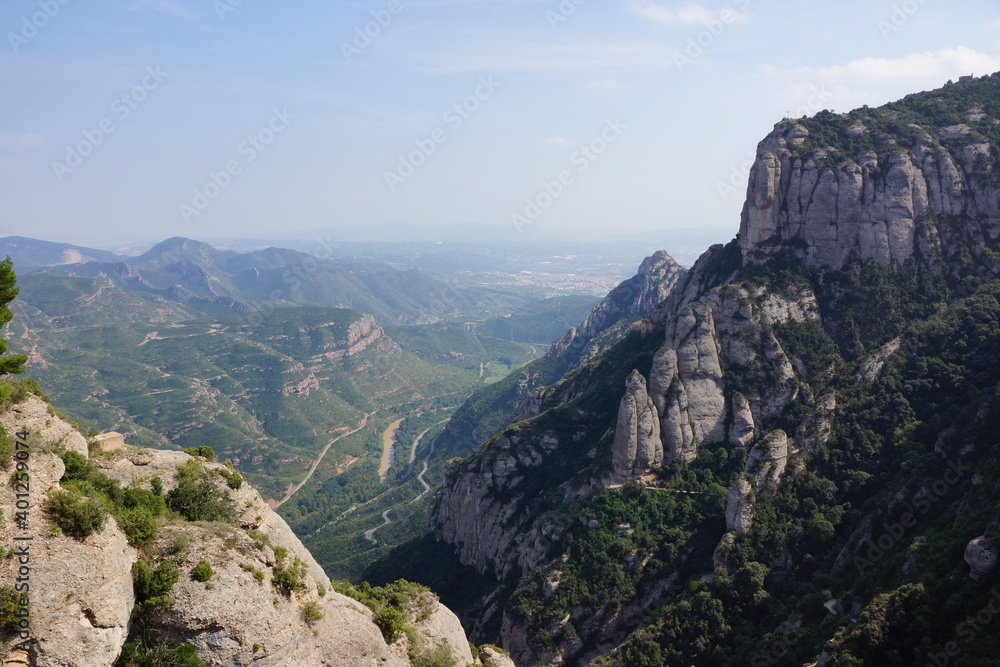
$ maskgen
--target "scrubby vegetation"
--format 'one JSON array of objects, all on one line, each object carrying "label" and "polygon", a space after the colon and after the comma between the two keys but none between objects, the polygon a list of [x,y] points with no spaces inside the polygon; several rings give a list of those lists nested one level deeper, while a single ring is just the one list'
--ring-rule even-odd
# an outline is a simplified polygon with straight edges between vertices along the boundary
[{"label": "scrubby vegetation", "polygon": [[334,591],[352,598],[369,607],[374,613],[374,620],[380,629],[387,643],[393,643],[399,639],[407,628],[407,618],[411,618],[416,622],[426,619],[433,610],[431,600],[437,600],[427,587],[404,580],[399,580],[382,587],[373,587],[365,582],[355,586],[345,581],[332,581]]},{"label": "scrubby vegetation", "polygon": [[198,657],[196,647],[191,645],[157,643],[147,644],[136,637],[125,644],[115,667],[210,667],[207,663],[202,662]]},{"label": "scrubby vegetation", "polygon": [[192,569],[191,576],[195,581],[206,582],[210,580],[214,573],[211,565],[208,560],[203,559],[198,561],[195,567]]},{"label": "scrubby vegetation", "polygon": [[235,508],[232,500],[219,489],[213,480],[211,474],[197,461],[191,460],[179,468],[175,474],[177,485],[169,491],[166,498],[168,507],[190,521],[231,521],[235,515]]},{"label": "scrubby vegetation", "polygon": [[174,564],[168,561],[162,561],[154,568],[145,560],[140,559],[133,567],[133,581],[137,604],[144,605],[148,607],[172,607],[175,601],[167,595],[179,578],[179,570]]}]

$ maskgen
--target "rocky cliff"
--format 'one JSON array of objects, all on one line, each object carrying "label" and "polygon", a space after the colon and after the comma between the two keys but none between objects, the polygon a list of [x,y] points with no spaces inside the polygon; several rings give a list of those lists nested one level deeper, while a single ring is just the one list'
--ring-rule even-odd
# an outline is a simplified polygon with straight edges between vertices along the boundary
[{"label": "rocky cliff", "polygon": [[661,250],[646,258],[641,264],[635,276],[616,287],[593,310],[591,314],[580,327],[571,329],[564,337],[554,343],[549,355],[564,357],[567,371],[578,368],[621,339],[628,329],[625,325],[645,317],[655,305],[662,302],[687,272],[665,251]]},{"label": "rocky cliff", "polygon": [[[106,667],[115,663],[128,637],[140,629],[147,640],[195,645],[200,659],[213,665],[409,665],[406,640],[388,646],[367,607],[334,591],[320,566],[284,522],[249,484],[227,484],[228,467],[179,452],[129,447],[89,459],[97,472],[126,489],[153,489],[157,483],[167,496],[178,483],[178,471],[194,461],[205,469],[220,496],[228,499],[235,511],[230,521],[192,522],[176,517],[160,525],[156,539],[138,548],[131,545],[119,521],[110,515],[99,530],[82,539],[54,528],[45,504],[59,488],[66,469],[61,452],[88,456],[87,441],[36,396],[32,395],[0,413],[0,422],[7,434],[27,433],[30,487],[7,482],[0,489],[0,507],[6,520],[0,526],[0,541],[8,545],[29,545],[30,556],[16,556],[13,548],[0,563],[0,586],[30,578],[30,634],[27,639],[6,633],[2,647],[3,665]],[[432,645],[447,644],[464,665],[472,662],[467,641],[455,615],[434,600],[428,600],[426,617],[416,624],[419,636]],[[172,564],[180,574],[169,593],[171,604],[147,607],[141,616],[133,583],[133,566],[140,560]],[[23,489],[31,495],[27,528],[14,521]],[[279,574],[294,569],[298,580],[283,593],[278,586]],[[201,560],[211,564],[210,580],[201,581],[192,573]],[[13,465],[9,456],[0,465],[9,472]]]},{"label": "rocky cliff", "polygon": [[[993,471],[964,485],[960,459],[973,456],[995,463],[987,423],[1000,403],[990,398],[998,384],[1000,205],[1000,75],[909,97],[888,107],[784,121],[759,145],[737,239],[713,248],[645,316],[651,327],[621,339],[540,392],[520,423],[503,429],[463,462],[454,462],[429,517],[429,529],[465,562],[506,582],[485,594],[503,620],[499,636],[519,664],[764,664],[868,664],[904,644],[924,662],[971,609],[949,598],[948,586],[960,586],[984,605],[982,590],[962,580],[994,577],[999,481]],[[941,588],[920,580],[920,571],[934,571],[954,583]],[[651,503],[675,518],[661,526],[644,514]],[[948,623],[911,611],[946,606]],[[819,629],[828,614],[858,631]],[[932,516],[942,529],[912,528],[914,516]],[[782,640],[782,651],[732,648],[744,640],[749,647]],[[923,641],[901,635],[908,622],[920,624]],[[814,590],[816,609],[796,597]],[[670,585],[687,576],[690,584],[682,593]],[[838,588],[855,602],[846,604],[829,588]],[[642,478],[642,486],[607,483]],[[659,443],[648,441],[658,421]]]},{"label": "rocky cliff", "polygon": [[809,267],[838,269],[854,258],[899,266],[913,257],[926,262],[950,261],[964,253],[977,257],[1000,237],[1000,187],[994,177],[998,147],[990,141],[996,130],[996,119],[984,113],[983,106],[973,100],[942,113],[916,113],[901,106],[859,110],[839,116],[827,112],[813,119],[782,121],[758,146],[740,224],[740,247],[747,261],[763,261],[779,252],[790,251]]}]

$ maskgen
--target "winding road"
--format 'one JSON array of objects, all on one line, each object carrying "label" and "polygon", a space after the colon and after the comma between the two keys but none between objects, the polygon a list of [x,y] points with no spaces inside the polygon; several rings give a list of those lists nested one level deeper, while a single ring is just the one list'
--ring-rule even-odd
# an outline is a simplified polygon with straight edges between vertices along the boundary
[{"label": "winding road", "polygon": [[318,457],[313,463],[305,478],[297,485],[287,492],[283,499],[275,505],[272,509],[276,509],[287,501],[307,483],[325,456],[332,445],[343,438],[359,431],[367,425],[368,419],[375,413],[366,413],[357,426],[357,427],[330,440]]},{"label": "winding road", "polygon": [[[429,461],[435,451],[437,438],[435,437],[431,442],[430,448],[426,456],[423,460],[423,469],[417,476],[418,481],[423,485],[424,489],[421,493],[408,503],[412,505],[417,502],[425,495],[429,492],[431,488],[424,476],[428,469]],[[421,432],[414,440],[411,448],[409,464],[406,473],[407,477],[412,472],[416,459],[416,452],[420,442],[424,436],[428,432],[436,425],[448,421],[447,419],[436,423]],[[382,514],[383,520],[383,524],[364,532],[365,538],[374,544],[378,544],[374,536],[375,532],[392,522],[388,517],[393,508],[385,510]]]}]

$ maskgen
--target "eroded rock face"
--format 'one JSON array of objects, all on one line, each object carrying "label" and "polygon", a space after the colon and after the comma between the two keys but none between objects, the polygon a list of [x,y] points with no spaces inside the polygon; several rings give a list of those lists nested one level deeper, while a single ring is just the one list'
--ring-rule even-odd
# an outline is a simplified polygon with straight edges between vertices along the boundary
[{"label": "eroded rock face", "polygon": [[[794,120],[780,122],[758,147],[757,159],[750,173],[747,198],[741,218],[740,243],[745,259],[758,262],[781,250],[791,250],[810,267],[839,269],[853,256],[896,266],[915,256],[927,259],[946,257],[963,248],[978,257],[986,239],[996,239],[1000,230],[996,189],[975,167],[978,156],[992,153],[986,138],[951,127],[931,130],[941,137],[960,141],[948,143],[935,142],[927,131],[918,132],[915,145],[849,155],[837,168],[828,168],[824,150],[803,157],[790,150],[808,136],[808,129]],[[968,233],[957,234],[926,218],[933,214],[964,215]]]},{"label": "eroded rock face", "polygon": [[10,435],[25,428],[37,436],[43,443],[59,446],[78,453],[85,457],[88,456],[88,446],[86,440],[80,432],[70,424],[50,413],[51,406],[36,395],[28,395],[25,400],[0,414],[0,423]]},{"label": "eroded rock face", "polygon": [[751,476],[744,474],[737,478],[727,498],[726,517],[727,530],[742,533],[748,531],[752,525],[754,517],[754,491]]},{"label": "eroded rock face", "polygon": [[743,394],[735,393],[732,400],[732,424],[730,429],[729,442],[733,447],[746,448],[753,439],[755,431],[754,420],[749,401]]},{"label": "eroded rock face", "polygon": [[746,465],[746,472],[754,477],[757,489],[774,488],[779,482],[786,469],[788,457],[788,438],[784,431],[776,430],[767,435],[752,450]]},{"label": "eroded rock face", "polygon": [[497,667],[515,667],[513,660],[507,655],[497,651],[489,647],[485,647],[480,650],[479,659],[484,666]]},{"label": "eroded rock face", "polygon": [[[181,574],[169,595],[176,600],[172,608],[151,612],[146,619],[149,635],[164,641],[194,644],[202,660],[215,665],[247,665],[255,663],[287,667],[409,665],[405,650],[387,646],[368,608],[333,591],[321,567],[284,522],[248,483],[232,491],[218,475],[218,487],[232,498],[237,514],[232,524],[173,522],[160,528],[157,539],[142,549],[146,558],[171,561]],[[78,667],[109,667],[116,661],[129,634],[135,601],[131,569],[139,556],[111,515],[102,529],[82,540],[52,532],[42,506],[46,496],[57,487],[65,466],[53,448],[75,441],[72,426],[47,413],[46,403],[32,397],[0,415],[0,421],[11,434],[26,427],[32,433],[30,463],[32,506],[28,531],[22,531],[12,520],[0,522],[0,542],[16,545],[15,537],[30,536],[31,642],[27,653],[14,651],[12,641],[0,647],[4,664],[71,665]],[[166,492],[176,485],[174,472],[192,458],[183,452],[127,448],[93,459],[103,473],[127,486],[132,484],[149,489],[154,476],[161,479]],[[435,601],[427,618],[416,625],[431,644],[447,643],[462,664],[472,663],[467,640],[455,615]],[[305,568],[301,589],[288,593],[274,588],[270,582],[277,566],[290,567],[297,559]],[[0,507],[6,517],[15,517],[15,489],[7,482],[0,487]],[[190,573],[199,560],[208,560],[214,572],[207,584],[193,579]],[[0,559],[0,582],[15,580],[18,558]],[[251,528],[288,553],[280,564],[272,548],[246,532]],[[300,615],[305,604],[315,603],[322,617],[309,624]],[[220,463],[200,462],[210,471],[222,468]]]},{"label": "eroded rock face", "polygon": [[626,393],[621,402],[613,448],[613,462],[615,475],[623,479],[642,474],[661,466],[663,459],[663,447],[660,437],[660,424],[656,407],[648,396],[645,380],[637,370],[633,370],[626,382]]},{"label": "eroded rock face", "polygon": [[559,446],[558,438],[544,435],[523,440],[516,436],[499,438],[480,450],[481,455],[459,467],[451,466],[447,469],[444,489],[433,501],[428,518],[428,528],[438,539],[456,546],[461,562],[482,572],[493,571],[502,579],[516,566],[523,572],[531,572],[544,560],[550,544],[559,534],[540,517],[530,528],[512,529],[522,519],[519,486],[527,469],[542,465],[547,455]]},{"label": "eroded rock face", "polygon": [[555,342],[547,356],[560,355],[566,357],[570,370],[578,368],[623,338],[628,332],[627,328],[615,328],[616,324],[626,318],[635,319],[643,317],[655,306],[665,299],[686,272],[667,252],[660,250],[644,260],[635,276],[621,283],[598,304],[580,327],[573,328],[561,339]]},{"label": "eroded rock face", "polygon": [[973,579],[978,579],[992,571],[996,567],[998,558],[997,548],[984,536],[980,536],[970,541],[967,546],[964,556],[965,560],[971,569],[970,576]]}]

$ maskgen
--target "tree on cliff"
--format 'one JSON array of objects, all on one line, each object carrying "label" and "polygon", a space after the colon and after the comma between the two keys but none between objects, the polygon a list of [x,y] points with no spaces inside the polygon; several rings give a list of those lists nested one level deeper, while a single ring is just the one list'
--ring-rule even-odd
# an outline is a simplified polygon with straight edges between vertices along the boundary
[{"label": "tree on cliff", "polygon": [[[0,328],[12,321],[13,315],[8,304],[17,296],[18,292],[16,285],[16,276],[13,270],[13,262],[9,256],[4,260],[0,262]],[[25,364],[27,360],[27,355],[22,354],[4,357],[0,357],[0,376],[10,374],[21,374],[25,369]],[[6,339],[0,339],[0,354],[4,354],[7,350],[7,343]]]}]

